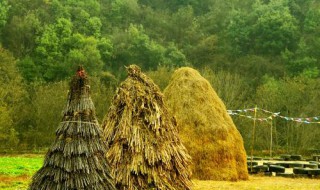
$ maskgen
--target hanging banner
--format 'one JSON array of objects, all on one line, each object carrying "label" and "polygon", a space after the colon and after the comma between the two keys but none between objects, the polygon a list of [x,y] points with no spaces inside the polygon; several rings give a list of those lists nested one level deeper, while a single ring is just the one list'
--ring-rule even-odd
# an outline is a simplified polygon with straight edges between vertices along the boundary
[{"label": "hanging banner", "polygon": [[[249,109],[245,109],[239,110],[241,109],[235,110],[227,110],[228,114],[231,115],[236,115],[241,117],[245,117],[251,119],[259,121],[265,121],[270,120],[274,117],[278,117],[285,120],[290,121],[299,122],[297,123],[314,124],[320,124],[320,116],[310,117],[289,117],[281,115],[280,116],[280,112],[273,112],[263,109],[259,108],[247,108]],[[260,111],[269,114],[271,114],[271,116],[263,118],[254,118],[253,116],[245,115],[242,113],[253,112],[256,110],[256,111]]]},{"label": "hanging banner", "polygon": [[243,117],[254,120],[259,121],[265,121],[272,120],[272,116],[261,118],[254,118],[253,116],[245,115],[233,112],[229,112],[229,111],[228,109],[228,114],[231,115],[236,115],[242,117]]}]

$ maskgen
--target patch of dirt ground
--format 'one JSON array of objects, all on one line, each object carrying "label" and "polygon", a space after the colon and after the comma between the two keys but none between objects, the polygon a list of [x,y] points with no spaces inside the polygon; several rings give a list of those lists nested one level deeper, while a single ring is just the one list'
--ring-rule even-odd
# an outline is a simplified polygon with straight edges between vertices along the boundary
[{"label": "patch of dirt ground", "polygon": [[193,180],[194,184],[193,190],[320,190],[320,179],[298,178],[273,177],[255,176],[250,176],[248,181],[229,182],[223,181],[211,181]]},{"label": "patch of dirt ground", "polygon": [[[273,177],[258,176],[250,176],[249,181],[228,182],[230,181],[215,181],[207,180],[209,181],[199,180],[193,180],[194,185],[192,190],[320,190],[320,179],[298,178]],[[0,175],[0,189],[10,190],[14,190],[18,189],[20,190],[27,189],[27,186],[31,179],[31,176],[24,175],[22,176],[12,177],[8,176]]]},{"label": "patch of dirt ground", "polygon": [[0,175],[0,189],[3,190],[22,190],[27,189],[28,184],[31,179],[31,176],[24,175],[20,176],[14,176]]}]

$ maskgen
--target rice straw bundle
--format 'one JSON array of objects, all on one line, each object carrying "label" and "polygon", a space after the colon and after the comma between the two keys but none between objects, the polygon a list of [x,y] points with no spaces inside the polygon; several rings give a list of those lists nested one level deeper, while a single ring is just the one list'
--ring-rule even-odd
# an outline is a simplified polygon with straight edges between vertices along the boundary
[{"label": "rice straw bundle", "polygon": [[170,112],[173,113],[177,120],[179,132],[182,141],[186,146],[193,160],[193,165],[192,170],[194,178],[205,180],[230,180],[232,181],[248,179],[248,174],[246,160],[246,154],[243,143],[243,139],[234,124],[231,118],[228,114],[225,106],[208,81],[201,76],[197,71],[191,68],[185,67],[175,71],[168,86],[164,91],[165,101]]},{"label": "rice straw bundle", "polygon": [[102,131],[97,121],[95,114],[95,108],[90,97],[90,90],[87,77],[82,67],[79,67],[77,74],[73,77],[67,102],[63,118],[56,132],[56,138],[46,155],[42,168],[33,176],[32,181],[29,187],[30,190],[78,190],[82,189],[99,190],[115,190],[114,181],[111,175],[111,169],[105,158],[107,147],[102,137]]},{"label": "rice straw bundle", "polygon": [[129,77],[119,86],[113,99],[112,104],[105,118],[103,125],[104,133],[109,149],[106,156],[111,163],[116,182],[116,187],[120,190],[145,190],[149,189],[162,190],[189,190],[191,185],[190,176],[190,157],[179,139],[177,132],[175,119],[168,113],[163,101],[163,96],[158,87],[154,84],[152,80],[142,73],[139,67],[135,65],[131,65],[127,69]]}]

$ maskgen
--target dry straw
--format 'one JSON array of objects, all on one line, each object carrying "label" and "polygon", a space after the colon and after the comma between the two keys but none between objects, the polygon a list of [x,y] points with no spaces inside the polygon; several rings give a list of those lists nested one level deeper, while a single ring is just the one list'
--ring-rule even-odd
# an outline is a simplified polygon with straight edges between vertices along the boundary
[{"label": "dry straw", "polygon": [[96,190],[115,190],[114,182],[111,176],[111,169],[105,158],[107,147],[102,138],[102,131],[96,119],[94,106],[90,97],[90,89],[88,85],[88,80],[82,67],[79,67],[78,71],[71,81],[70,90],[63,118],[56,132],[56,138],[53,144],[47,153],[42,168],[33,176],[32,181],[29,187],[30,190]]},{"label": "dry straw", "polygon": [[165,101],[169,109],[176,117],[180,136],[182,141],[186,146],[193,160],[193,168],[192,166],[193,177],[205,180],[230,180],[232,181],[248,179],[248,174],[246,162],[246,153],[243,144],[243,140],[241,136],[227,112],[225,106],[207,80],[202,77],[197,71],[191,68],[185,67],[175,71],[168,86],[164,91]]},{"label": "dry straw", "polygon": [[149,189],[158,190],[189,190],[191,185],[190,176],[190,157],[185,148],[181,143],[177,134],[176,123],[174,119],[168,112],[163,101],[163,96],[158,87],[154,84],[152,80],[142,73],[139,67],[135,65],[131,65],[127,69],[129,77],[119,86],[113,99],[112,104],[106,116],[103,124],[105,137],[109,147],[107,154],[107,158],[111,163],[116,182],[116,187],[120,190],[145,190]]}]

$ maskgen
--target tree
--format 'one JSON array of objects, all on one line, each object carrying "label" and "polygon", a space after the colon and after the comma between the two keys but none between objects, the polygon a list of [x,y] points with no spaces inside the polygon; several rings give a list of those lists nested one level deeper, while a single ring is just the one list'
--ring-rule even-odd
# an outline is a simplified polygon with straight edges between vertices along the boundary
[{"label": "tree", "polygon": [[13,16],[11,20],[8,23],[3,32],[6,37],[6,38],[3,39],[4,44],[4,48],[5,47],[11,51],[14,55],[14,56],[18,58],[22,58],[29,55],[30,56],[34,51],[36,44],[36,40],[37,34],[38,36],[42,29],[41,23],[35,12],[30,11],[26,15],[20,16]]},{"label": "tree", "polygon": [[22,109],[20,109],[23,105],[24,97],[26,96],[26,92],[23,85],[22,79],[16,67],[16,63],[12,55],[6,50],[0,47],[0,76],[1,74],[0,83],[0,89],[1,87],[0,96],[0,133],[1,149],[8,148],[13,148],[18,142],[18,134],[16,129],[21,123],[21,119],[25,119],[24,117],[25,115],[21,113],[21,115],[17,114]]},{"label": "tree", "polygon": [[150,69],[152,70],[156,69],[160,65],[164,65],[170,67],[187,65],[188,63],[185,56],[175,43],[169,43],[165,46],[150,38],[146,33],[142,25],[137,26],[135,25],[131,25],[126,32],[118,34],[113,41],[114,47],[114,55],[115,59],[112,61],[120,65],[113,65],[112,68],[118,68],[123,65],[128,65],[132,63],[136,63],[146,70]]},{"label": "tree", "polygon": [[[319,104],[319,90],[318,79],[312,79],[302,76],[291,78],[285,78],[280,80],[276,80],[271,77],[265,77],[262,85],[257,89],[255,101],[264,106],[264,108],[274,112],[280,112],[280,115],[289,117],[300,118],[317,115],[319,111],[313,106]],[[291,119],[279,118],[273,118],[276,127],[277,139],[277,144],[282,150],[286,150],[290,153],[298,153],[309,148],[313,148],[317,145],[314,144],[320,132],[316,127],[316,125],[310,124],[305,124],[301,122],[293,121]]]},{"label": "tree", "polygon": [[218,52],[218,40],[216,35],[209,35],[211,36],[207,36],[203,39],[199,40],[200,41],[196,44],[190,47],[186,52],[188,58],[192,64],[198,68],[204,67],[204,66],[208,65],[212,65],[214,61],[214,59]]},{"label": "tree", "polygon": [[187,6],[187,7],[180,8],[176,13],[172,14],[170,21],[169,19],[170,24],[169,27],[169,31],[170,31],[166,37],[171,41],[174,41],[180,48],[186,46],[195,44],[201,35],[202,34],[197,32],[199,25],[197,19],[194,14],[193,8],[191,6]]},{"label": "tree", "polygon": [[110,18],[115,28],[126,28],[130,26],[128,25],[135,23],[135,19],[140,15],[140,7],[137,1],[138,0],[113,0],[111,3]]},{"label": "tree", "polygon": [[320,17],[320,10],[317,8],[314,9],[310,8],[306,15],[304,22],[304,26],[303,27],[305,32],[308,33],[312,33],[317,32],[320,27],[320,22],[318,18]]},{"label": "tree", "polygon": [[97,45],[98,50],[99,49],[101,57],[101,59],[104,63],[104,69],[111,68],[112,65],[111,62],[113,56],[114,50],[114,46],[112,42],[109,38],[104,37],[100,39]]},{"label": "tree", "polygon": [[[43,34],[37,39],[37,46],[35,50],[35,61],[36,65],[39,65],[40,69],[41,76],[38,77],[47,81],[52,81],[56,79],[62,79],[67,76],[66,70],[62,68],[65,66],[62,61],[64,56],[63,55],[63,51],[65,51],[63,47],[63,42],[67,41],[66,37],[64,32],[60,31],[60,36],[58,32],[59,26],[55,28],[55,25],[47,25],[44,30]],[[68,32],[67,26],[71,25],[67,24],[65,28]],[[69,21],[65,22],[65,23],[70,23]]]},{"label": "tree", "polygon": [[47,13],[51,15],[49,16],[53,19],[50,22],[50,23],[55,21],[60,18],[64,18],[68,19],[71,18],[71,15],[69,11],[69,6],[67,6],[66,7],[65,2],[57,0],[52,0],[52,2],[50,2],[48,6],[48,10]]},{"label": "tree", "polygon": [[226,36],[228,41],[229,41],[231,49],[231,54],[235,57],[248,54],[252,49],[253,42],[252,37],[252,24],[253,26],[251,15],[246,12],[240,11],[234,11],[230,13],[232,14],[231,19],[229,24],[226,30],[227,30]]},{"label": "tree", "polygon": [[[255,0],[248,0],[244,1],[232,0],[227,1],[221,0],[208,0],[204,1],[196,1],[200,6],[202,3],[202,7],[200,10],[194,7],[195,12],[199,15],[199,19],[201,27],[201,30],[207,34],[219,34],[224,37],[224,33],[229,24],[233,20],[234,12],[239,12],[244,13],[241,15],[249,15],[252,11],[252,4],[254,4]],[[207,12],[202,10],[208,10]]]},{"label": "tree", "polygon": [[180,67],[185,66],[190,64],[187,61],[187,59],[183,52],[180,50],[178,48],[175,44],[175,43],[170,42],[165,48],[166,48],[164,52],[164,57],[163,64],[160,64],[169,67]]},{"label": "tree", "polygon": [[304,21],[303,32],[304,30],[304,37],[303,35],[307,48],[308,46],[308,55],[318,60],[319,61],[320,60],[320,56],[318,52],[317,51],[320,47],[320,35],[318,31],[320,30],[320,22],[318,18],[320,17],[319,4],[314,3],[313,5],[306,14],[306,17]]},{"label": "tree", "polygon": [[86,32],[84,33],[88,36],[93,36],[98,39],[101,37],[101,30],[102,24],[100,18],[96,17],[91,17],[91,19],[90,17],[86,23],[85,22],[86,28]]},{"label": "tree", "polygon": [[252,39],[254,39],[254,49],[256,53],[271,55],[278,55],[287,48],[287,49],[291,50],[295,48],[297,39],[299,39],[297,20],[292,16],[289,9],[287,0],[272,0],[267,4],[256,3],[254,10],[257,19],[253,27],[252,35]]},{"label": "tree", "polygon": [[33,89],[34,89],[34,93],[31,100],[33,105],[33,113],[29,113],[29,117],[31,117],[34,122],[33,124],[26,127],[27,129],[24,133],[22,138],[24,142],[22,143],[28,143],[29,148],[35,149],[47,147],[51,145],[54,138],[54,133],[59,122],[56,121],[57,115],[61,115],[62,106],[65,100],[66,93],[64,93],[64,89],[68,86],[65,81],[63,82],[59,82],[44,84],[34,84]]},{"label": "tree", "polygon": [[308,11],[311,7],[316,7],[316,1],[312,0],[288,0],[288,4],[291,14],[299,21],[301,29],[302,27],[303,29],[303,24],[306,17],[306,15]]},{"label": "tree", "polygon": [[[0,105],[0,144],[1,142],[0,149],[2,151],[13,150],[18,143],[17,133],[13,126],[13,121],[11,117],[11,113],[9,109],[7,107],[3,106]],[[1,105],[1,101],[0,103]]]},{"label": "tree", "polygon": [[116,37],[117,38],[113,41],[115,52],[115,62],[120,65],[113,65],[113,68],[118,68],[123,65],[128,65],[132,63],[136,63],[140,65],[143,69],[156,68],[159,64],[163,62],[163,58],[164,48],[159,44],[151,40],[147,34],[145,34],[144,29],[141,25],[139,26],[131,25],[126,32]]},{"label": "tree", "polygon": [[[27,67],[21,66],[21,68],[28,68],[28,70],[24,70],[21,72],[35,71],[40,74],[37,78],[47,81],[54,81],[64,79],[69,75],[76,66],[76,65],[81,64],[87,67],[89,72],[96,75],[101,69],[103,64],[101,58],[99,47],[99,40],[92,36],[88,37],[79,33],[74,33],[74,27],[70,20],[62,18],[59,18],[56,23],[45,26],[43,33],[37,39],[35,54],[32,62],[23,62],[20,64],[29,63]],[[105,39],[101,44],[106,43]],[[95,31],[98,36],[99,31]]]},{"label": "tree", "polygon": [[64,2],[64,6],[68,7],[69,11],[71,14],[72,18],[72,22],[73,22],[78,19],[77,17],[79,13],[79,11],[83,11],[87,13],[91,17],[98,17],[101,13],[101,6],[103,3],[103,2],[95,0],[69,0]]},{"label": "tree", "polygon": [[264,75],[267,75],[272,76],[276,78],[283,77],[285,74],[285,64],[278,60],[274,58],[272,59],[269,58],[264,56],[252,55],[246,55],[248,56],[244,56],[237,59],[227,66],[227,69],[231,71],[233,73],[237,73],[237,74],[246,78],[248,82],[252,89],[254,89],[259,85],[261,84],[262,80],[261,80]]},{"label": "tree", "polygon": [[8,14],[9,8],[10,10],[10,5],[9,5],[7,0],[2,0],[4,1],[0,2],[0,30],[7,22]]},{"label": "tree", "polygon": [[290,74],[293,76],[303,75],[310,78],[315,78],[319,76],[320,72],[318,65],[317,67],[318,62],[316,58],[311,55],[310,54],[310,47],[307,46],[305,41],[302,37],[298,45],[298,49],[293,53],[288,50],[287,50],[281,54],[286,63],[287,68]]},{"label": "tree", "polygon": [[251,97],[252,90],[249,85],[246,79],[246,78],[241,75],[236,73],[232,73],[225,71],[214,71],[208,68],[204,68],[202,72],[204,77],[208,80],[217,93],[218,95],[223,101],[228,109],[236,109],[243,106],[245,103],[246,105],[248,101]]},{"label": "tree", "polygon": [[101,58],[100,52],[98,48],[99,43],[97,39],[91,36],[92,37],[86,37],[80,34],[74,34],[70,39],[68,52],[65,54],[66,58],[65,62],[66,66],[65,67],[70,71],[74,68],[75,68],[77,64],[81,64],[87,68],[88,72],[92,73],[92,75],[96,75],[100,73],[103,65],[103,61],[102,63]]},{"label": "tree", "polygon": [[249,53],[253,53],[263,55],[280,55],[285,49],[294,50],[296,47],[296,41],[300,38],[299,29],[299,24],[295,17],[291,14],[287,0],[272,0],[267,3],[263,3],[260,1],[256,1],[251,10],[233,10],[230,18],[230,22],[227,28],[227,39],[230,43],[230,47],[234,55],[246,55]]},{"label": "tree", "polygon": [[165,88],[166,88],[169,83],[171,77],[173,73],[175,68],[174,67],[160,66],[157,69],[157,70],[147,72],[147,76],[148,76],[158,85],[162,92]]},{"label": "tree", "polygon": [[0,2],[0,34],[1,34],[3,27],[6,25],[8,17],[8,12],[10,8],[10,5],[9,5],[7,0],[4,0]]}]

